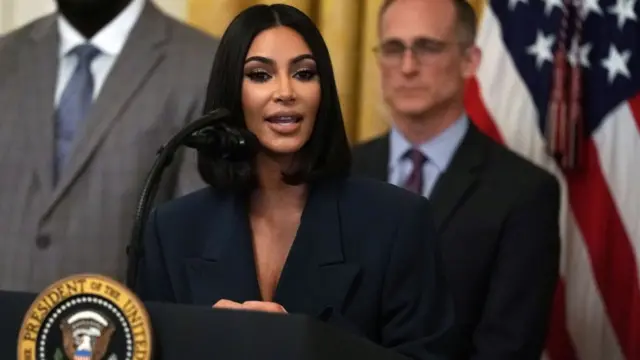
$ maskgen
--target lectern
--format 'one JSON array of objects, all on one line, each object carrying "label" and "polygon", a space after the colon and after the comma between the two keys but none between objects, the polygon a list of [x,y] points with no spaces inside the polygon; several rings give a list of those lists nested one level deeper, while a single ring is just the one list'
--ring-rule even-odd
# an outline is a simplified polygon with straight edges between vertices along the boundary
[{"label": "lectern", "polygon": [[[286,315],[227,310],[220,310],[203,307],[154,303],[145,303],[153,327],[154,347],[154,360],[210,359],[215,360],[239,360],[264,359],[287,360],[352,360],[356,359],[379,360],[407,360],[403,356],[306,316],[293,314]],[[0,291],[0,359],[16,359],[17,338],[24,317],[35,298],[36,294]]]}]

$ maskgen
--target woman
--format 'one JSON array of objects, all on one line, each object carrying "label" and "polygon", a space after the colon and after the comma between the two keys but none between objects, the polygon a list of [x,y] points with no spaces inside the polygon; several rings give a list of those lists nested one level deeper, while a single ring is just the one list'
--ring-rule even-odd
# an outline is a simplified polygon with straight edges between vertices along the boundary
[{"label": "woman", "polygon": [[427,201],[402,189],[378,181],[349,178],[350,154],[328,50],[318,30],[308,17],[293,7],[282,5],[259,5],[247,9],[235,18],[220,41],[210,78],[205,113],[222,106],[237,115],[233,125],[247,129],[255,135],[260,144],[258,155],[246,162],[199,159],[199,171],[209,187],[162,205],[152,213],[141,266],[138,293],[143,300],[195,304],[225,308],[306,314],[318,317],[417,359],[438,358],[446,352],[445,339],[453,319],[452,306],[445,289],[436,248],[436,238]]}]

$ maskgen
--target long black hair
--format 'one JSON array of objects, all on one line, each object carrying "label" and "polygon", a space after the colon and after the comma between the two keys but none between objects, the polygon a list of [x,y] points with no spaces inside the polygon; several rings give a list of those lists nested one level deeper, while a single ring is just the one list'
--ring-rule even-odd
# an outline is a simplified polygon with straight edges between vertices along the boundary
[{"label": "long black hair", "polygon": [[[351,153],[345,129],[334,75],[328,49],[320,32],[311,19],[302,12],[294,7],[282,4],[274,5],[257,5],[250,7],[238,14],[230,24],[221,39],[214,61],[207,90],[204,114],[221,107],[230,111],[233,116],[229,121],[229,125],[246,130],[242,104],[242,88],[245,58],[255,37],[262,32],[273,27],[284,26],[289,27],[301,35],[309,47],[315,59],[321,88],[321,99],[313,130],[309,140],[296,155],[295,162],[296,166],[294,172],[283,172],[283,182],[294,185],[313,182],[326,179],[347,176],[351,165]],[[250,189],[256,186],[255,164],[253,158],[240,161],[232,161],[199,155],[198,160],[198,169],[204,181],[215,188],[238,189]]]}]

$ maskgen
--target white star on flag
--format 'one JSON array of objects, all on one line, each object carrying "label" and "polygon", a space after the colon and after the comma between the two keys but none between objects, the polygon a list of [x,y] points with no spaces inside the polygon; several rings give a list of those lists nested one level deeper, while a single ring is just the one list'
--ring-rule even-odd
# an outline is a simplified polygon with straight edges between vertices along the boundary
[{"label": "white star on flag", "polygon": [[603,15],[603,12],[599,4],[599,0],[583,0],[581,11],[581,18],[586,19],[589,15],[592,12],[599,15]]},{"label": "white star on flag", "polygon": [[553,58],[553,54],[551,49],[555,41],[555,37],[552,33],[547,36],[546,37],[542,31],[538,31],[535,42],[526,49],[528,54],[536,57],[536,67],[539,69],[544,65],[545,61],[551,62]]},{"label": "white star on flag", "polygon": [[608,10],[609,13],[616,16],[618,21],[618,26],[621,31],[623,27],[627,20],[631,20],[636,21],[637,19],[634,9],[637,0],[617,0],[616,4],[609,7]]},{"label": "white star on flag", "polygon": [[544,0],[545,4],[545,15],[549,16],[553,11],[555,7],[559,7],[562,11],[564,8],[563,0]]},{"label": "white star on flag", "polygon": [[509,9],[513,11],[517,6],[519,3],[528,4],[528,0],[509,0],[509,5],[508,3]]},{"label": "white star on flag", "polygon": [[610,84],[615,80],[618,75],[622,75],[627,78],[630,78],[631,76],[628,66],[628,62],[631,55],[631,50],[626,50],[620,53],[615,46],[611,43],[608,57],[602,61],[602,65],[608,72],[608,80]]}]

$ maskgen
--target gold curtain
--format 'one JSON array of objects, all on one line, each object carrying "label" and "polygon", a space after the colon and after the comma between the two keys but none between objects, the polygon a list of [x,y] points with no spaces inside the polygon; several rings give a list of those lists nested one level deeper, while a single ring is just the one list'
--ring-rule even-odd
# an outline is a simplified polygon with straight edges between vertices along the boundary
[{"label": "gold curtain", "polygon": [[[188,0],[187,22],[216,36],[221,36],[225,29],[236,14],[248,6],[259,3],[269,4],[274,3],[284,3],[295,6],[313,18],[320,29],[329,48],[336,77],[347,132],[352,142],[360,142],[380,134],[388,129],[387,118],[379,90],[379,77],[375,58],[372,50],[377,41],[376,25],[378,9],[384,0],[283,0],[279,1],[263,0]],[[469,0],[480,14],[485,0]]]}]

